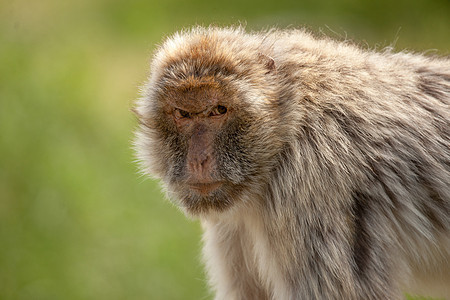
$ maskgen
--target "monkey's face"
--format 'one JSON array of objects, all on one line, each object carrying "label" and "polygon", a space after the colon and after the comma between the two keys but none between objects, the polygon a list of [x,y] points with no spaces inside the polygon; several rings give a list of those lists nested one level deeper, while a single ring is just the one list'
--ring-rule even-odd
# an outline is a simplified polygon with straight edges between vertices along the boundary
[{"label": "monkey's face", "polygon": [[[274,164],[276,154],[280,151],[283,132],[278,109],[278,103],[275,88],[274,63],[271,58],[254,51],[249,54],[244,51],[232,51],[227,40],[217,40],[214,35],[200,35],[188,41],[175,37],[173,41],[169,40],[156,54],[153,61],[150,79],[144,90],[144,96],[138,102],[135,110],[140,121],[141,125],[137,133],[136,143],[138,154],[145,172],[162,180],[171,199],[175,200],[185,211],[193,215],[225,210],[261,191]],[[236,56],[240,53],[244,53],[241,58]]]},{"label": "monkey's face", "polygon": [[142,126],[138,136],[139,152],[145,167],[149,173],[163,179],[170,197],[191,215],[225,210],[241,200],[243,195],[251,189],[253,192],[263,185],[265,177],[269,171],[274,154],[279,146],[279,139],[274,132],[276,127],[266,109],[259,108],[254,103],[252,107],[249,93],[241,93],[231,87],[205,83],[204,78],[186,88],[180,88],[180,83],[173,88],[167,88],[155,99],[147,100],[147,106],[138,108]]}]

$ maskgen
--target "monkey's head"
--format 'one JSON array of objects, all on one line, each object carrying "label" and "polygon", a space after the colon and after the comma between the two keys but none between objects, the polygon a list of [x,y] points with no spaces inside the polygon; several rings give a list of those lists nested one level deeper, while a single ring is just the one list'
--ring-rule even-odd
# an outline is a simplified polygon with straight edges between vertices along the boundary
[{"label": "monkey's head", "polygon": [[281,148],[283,133],[279,115],[277,91],[274,87],[275,67],[272,59],[258,51],[257,43],[249,38],[236,39],[236,35],[245,35],[241,30],[195,29],[188,33],[177,35],[167,40],[157,52],[152,62],[150,80],[143,89],[143,97],[138,100],[135,110],[140,122],[135,144],[144,172],[162,179],[170,198],[174,200],[189,214],[194,215],[224,211],[249,196],[250,189],[254,192],[263,186]]}]

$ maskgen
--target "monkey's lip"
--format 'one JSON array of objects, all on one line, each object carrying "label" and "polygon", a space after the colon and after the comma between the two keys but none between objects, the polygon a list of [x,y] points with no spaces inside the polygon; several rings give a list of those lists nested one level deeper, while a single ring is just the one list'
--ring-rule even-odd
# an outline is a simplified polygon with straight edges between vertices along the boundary
[{"label": "monkey's lip", "polygon": [[195,183],[188,183],[189,188],[203,195],[206,195],[213,191],[217,189],[224,184],[222,183],[224,182],[217,181],[219,182],[215,182]]}]

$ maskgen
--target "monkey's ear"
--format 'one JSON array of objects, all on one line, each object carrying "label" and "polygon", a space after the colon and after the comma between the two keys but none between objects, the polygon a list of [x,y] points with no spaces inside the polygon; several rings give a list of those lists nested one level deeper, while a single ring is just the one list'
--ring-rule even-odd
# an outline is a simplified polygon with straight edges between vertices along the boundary
[{"label": "monkey's ear", "polygon": [[260,62],[263,63],[267,70],[266,74],[273,73],[277,72],[276,71],[276,65],[274,59],[271,57],[262,53],[258,53],[258,57]]}]

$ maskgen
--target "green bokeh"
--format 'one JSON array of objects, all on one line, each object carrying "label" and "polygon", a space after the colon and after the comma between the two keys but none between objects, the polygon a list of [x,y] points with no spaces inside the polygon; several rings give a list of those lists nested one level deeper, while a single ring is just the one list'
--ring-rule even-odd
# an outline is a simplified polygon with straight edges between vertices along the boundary
[{"label": "green bokeh", "polygon": [[0,2],[0,299],[210,299],[200,259],[200,227],[198,222],[188,220],[164,198],[156,182],[139,176],[131,148],[132,132],[137,124],[129,110],[148,71],[148,61],[155,44],[160,42],[164,36],[184,27],[197,24],[245,24],[250,29],[293,26],[304,26],[340,39],[347,38],[358,40],[364,47],[379,48],[394,45],[396,49],[427,50],[446,55],[450,45],[450,2],[443,0],[398,1],[318,0],[237,1],[171,0],[164,1],[50,0],[28,1],[4,1]]}]

